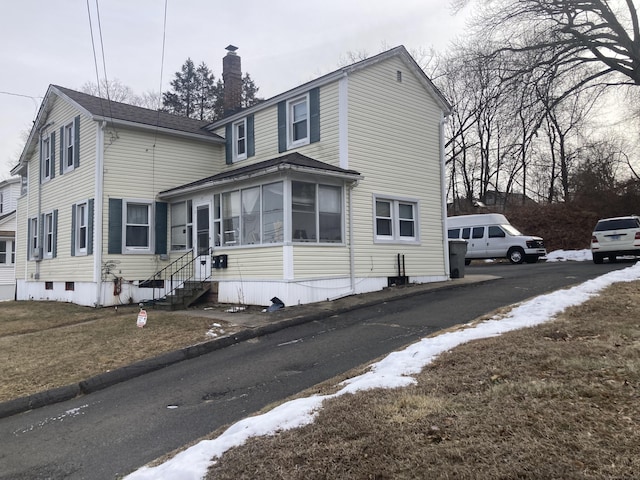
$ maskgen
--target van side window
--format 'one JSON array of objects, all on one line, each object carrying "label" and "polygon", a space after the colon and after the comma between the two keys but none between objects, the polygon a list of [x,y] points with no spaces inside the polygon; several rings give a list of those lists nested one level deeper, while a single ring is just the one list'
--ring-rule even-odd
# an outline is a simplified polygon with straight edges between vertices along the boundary
[{"label": "van side window", "polygon": [[464,228],[463,227],[462,234],[462,238],[468,240],[470,237],[470,228],[468,227]]},{"label": "van side window", "polygon": [[506,236],[505,233],[500,227],[496,226],[489,226],[489,238],[501,238]]},{"label": "van side window", "polygon": [[448,232],[448,239],[458,239],[459,237],[460,229],[449,229]]},{"label": "van side window", "polygon": [[475,239],[483,238],[484,234],[484,227],[473,227],[473,229],[472,238]]}]

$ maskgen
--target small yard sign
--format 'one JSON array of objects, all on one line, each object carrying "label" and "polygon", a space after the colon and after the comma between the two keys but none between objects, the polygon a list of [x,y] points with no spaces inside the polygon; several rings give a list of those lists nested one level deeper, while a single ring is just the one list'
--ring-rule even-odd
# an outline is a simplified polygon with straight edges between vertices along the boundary
[{"label": "small yard sign", "polygon": [[144,309],[140,309],[137,319],[137,325],[140,329],[141,328],[145,326],[147,321],[147,313]]}]

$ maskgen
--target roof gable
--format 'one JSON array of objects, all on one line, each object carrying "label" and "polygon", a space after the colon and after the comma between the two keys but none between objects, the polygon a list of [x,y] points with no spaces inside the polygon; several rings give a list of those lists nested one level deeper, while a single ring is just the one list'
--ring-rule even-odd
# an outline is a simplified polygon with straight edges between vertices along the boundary
[{"label": "roof gable", "polygon": [[266,100],[258,104],[211,123],[206,127],[211,130],[218,128],[232,121],[246,116],[254,112],[274,105],[283,100],[297,96],[313,88],[328,84],[354,72],[364,69],[393,57],[399,57],[417,77],[422,85],[443,112],[448,115],[452,107],[445,97],[429,78],[409,53],[403,45],[396,47],[348,66],[339,69]]}]

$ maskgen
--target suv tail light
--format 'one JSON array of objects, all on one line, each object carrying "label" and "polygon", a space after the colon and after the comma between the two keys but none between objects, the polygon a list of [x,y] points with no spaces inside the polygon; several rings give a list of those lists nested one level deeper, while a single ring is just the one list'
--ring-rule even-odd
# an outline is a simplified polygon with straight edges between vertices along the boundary
[{"label": "suv tail light", "polygon": [[[596,236],[594,235],[593,234],[591,242],[594,243],[598,243],[598,240]],[[637,234],[636,232],[636,238],[640,238],[638,236],[640,233],[639,231]]]},{"label": "suv tail light", "polygon": [[640,231],[639,231],[635,233],[635,240],[640,240]]}]

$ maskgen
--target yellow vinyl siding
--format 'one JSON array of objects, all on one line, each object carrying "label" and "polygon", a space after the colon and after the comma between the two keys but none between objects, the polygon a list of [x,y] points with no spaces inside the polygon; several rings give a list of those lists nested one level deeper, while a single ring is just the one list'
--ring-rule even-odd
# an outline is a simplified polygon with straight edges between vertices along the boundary
[{"label": "yellow vinyl siding", "polygon": [[227,249],[215,251],[213,255],[222,254],[228,255],[228,269],[213,269],[212,274],[212,280],[224,280],[231,279],[235,280],[276,279],[281,279],[283,271],[283,261],[282,246],[267,247],[239,248]]},{"label": "yellow vinyl siding", "polygon": [[316,246],[300,245],[294,247],[293,251],[294,267],[294,277],[296,280],[315,279],[326,277],[340,277],[349,275],[349,252],[348,247],[342,246]]},{"label": "yellow vinyl siding", "polygon": [[[103,262],[116,260],[117,264],[114,274],[127,280],[145,280],[155,272],[165,267],[173,260],[184,254],[184,252],[169,252],[170,243],[168,245],[169,260],[160,260],[159,256],[152,254],[108,254],[109,222],[109,198],[134,200],[157,201],[156,196],[158,192],[169,189],[213,175],[218,172],[224,162],[222,145],[149,132],[131,129],[117,128],[117,138],[112,141],[112,131],[105,132],[104,176],[103,223]],[[170,242],[170,215],[169,213],[167,233]],[[152,251],[155,242],[152,238]]]},{"label": "yellow vinyl siding", "polygon": [[[60,170],[60,128],[72,122],[79,112],[69,104],[57,98],[47,121],[54,124],[44,132],[47,136],[54,130],[56,134],[55,147],[55,176],[47,182],[40,184],[40,139],[36,138],[36,146],[28,163],[28,195],[19,199],[18,241],[16,246],[17,260],[16,278],[25,279],[34,279],[37,270],[41,281],[93,281],[93,256],[85,256],[71,257],[71,205],[94,197],[95,188],[96,123],[84,115],[80,116],[80,126],[79,167],[61,175]],[[39,262],[29,261],[25,264],[27,253],[27,221],[32,218],[41,214],[46,214],[58,209],[57,236],[57,258],[45,259]]]},{"label": "yellow vinyl siding", "polygon": [[[277,104],[258,111],[254,115],[255,156],[225,166],[226,170],[248,165],[287,154],[295,151],[320,161],[334,165],[339,165],[338,150],[338,82],[320,87],[320,141],[283,152],[278,152],[278,143]],[[215,129],[215,133],[223,137],[225,136],[225,127]]]},{"label": "yellow vinyl siding", "polygon": [[[348,122],[349,168],[364,173],[364,178],[354,191],[354,223],[357,275],[397,275],[397,253],[405,254],[406,275],[442,275],[444,268],[443,258],[441,172],[439,152],[439,131],[440,109],[419,81],[399,58],[394,57],[350,75],[348,86]],[[420,245],[390,244],[374,243],[374,195],[417,200],[420,225]],[[402,82],[397,82],[397,71],[402,71]]]}]

